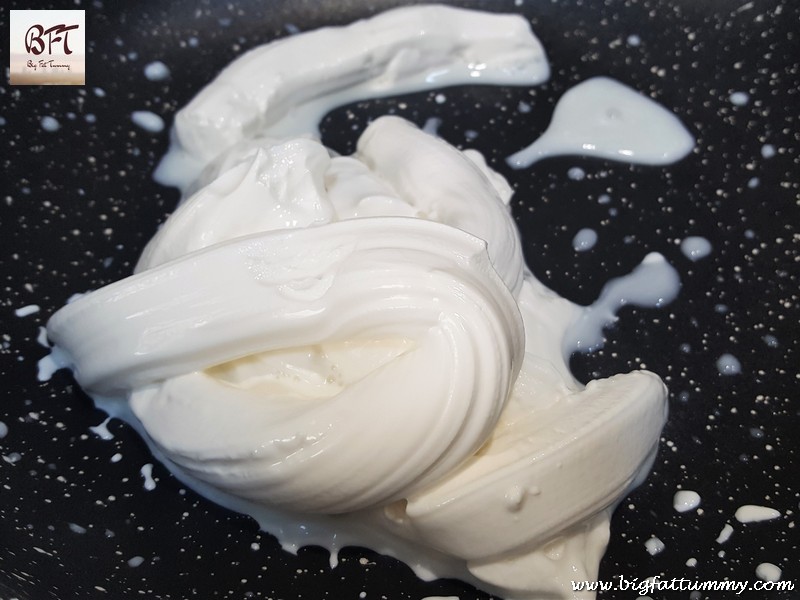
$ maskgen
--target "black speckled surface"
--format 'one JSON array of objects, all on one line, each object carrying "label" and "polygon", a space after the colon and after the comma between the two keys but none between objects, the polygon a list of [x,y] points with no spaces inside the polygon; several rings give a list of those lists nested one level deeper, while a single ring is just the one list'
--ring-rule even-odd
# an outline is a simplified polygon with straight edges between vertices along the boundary
[{"label": "black speckled surface", "polygon": [[[554,71],[550,83],[534,89],[464,88],[446,90],[441,104],[433,93],[362,103],[334,112],[324,123],[326,141],[344,153],[352,149],[356,131],[371,116],[393,111],[422,125],[430,117],[441,118],[440,134],[453,143],[478,148],[518,188],[514,203],[531,268],[551,288],[579,303],[590,304],[608,278],[626,273],[650,251],[662,252],[681,274],[682,292],[670,306],[659,310],[624,309],[602,352],[574,359],[574,370],[584,379],[644,366],[660,374],[669,384],[671,413],[653,474],[617,511],[600,577],[756,581],[755,567],[764,561],[777,565],[796,591],[702,594],[653,592],[651,598],[800,598],[798,438],[800,389],[798,267],[800,263],[800,10],[794,1],[498,1],[463,5],[526,14],[546,47]],[[404,565],[360,549],[346,549],[332,571],[326,553],[313,547],[289,556],[250,519],[224,511],[185,489],[158,464],[152,467],[156,488],[146,491],[140,469],[153,461],[142,441],[124,424],[112,420],[107,441],[89,429],[105,420],[64,371],[39,384],[36,363],[47,351],[37,340],[45,320],[73,294],[128,276],[141,248],[176,202],[177,192],[154,185],[149,174],[167,146],[167,131],[152,134],[131,123],[131,112],[149,109],[170,123],[176,110],[242,50],[298,30],[348,22],[396,2],[146,3],[121,9],[110,2],[74,3],[86,11],[89,51],[86,87],[17,87],[0,84],[0,128],[2,139],[0,378],[0,599],[144,598],[419,599],[429,596],[486,597],[459,582],[419,582]],[[544,161],[525,171],[509,171],[502,159],[543,132],[556,101],[568,87],[596,74],[612,76],[672,108],[697,137],[696,151],[681,163],[664,168],[637,167],[577,157]],[[775,507],[782,517],[765,523],[739,524],[733,515],[744,503]],[[704,236],[714,245],[711,255],[694,263],[681,253],[679,242],[688,235]],[[700,510],[677,513],[672,496],[681,488],[701,495]],[[591,251],[575,253],[571,238],[583,227],[595,228],[600,238]],[[715,362],[724,352],[738,357],[743,371],[737,375],[720,375]],[[148,81],[143,67],[156,59],[166,63],[172,74],[166,81]],[[664,542],[664,551],[651,557],[644,544],[653,535]],[[639,595],[632,590],[601,593],[603,599],[633,599]],[[40,120],[49,115],[60,123],[57,132],[44,131]],[[733,92],[747,92],[750,102],[739,107],[729,100]],[[727,543],[714,541],[727,522],[735,529]],[[0,8],[3,36],[8,36],[8,9]],[[572,166],[584,169],[582,181],[566,176]],[[40,310],[21,317],[15,311],[33,304]],[[12,8],[44,8],[33,3],[12,2]]]}]

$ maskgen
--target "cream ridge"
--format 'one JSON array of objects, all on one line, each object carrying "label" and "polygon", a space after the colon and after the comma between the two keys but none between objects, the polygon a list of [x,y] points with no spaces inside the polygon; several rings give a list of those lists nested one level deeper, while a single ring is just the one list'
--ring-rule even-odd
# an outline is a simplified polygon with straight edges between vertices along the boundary
[{"label": "cream ridge", "polygon": [[[133,275],[68,303],[49,320],[47,332],[57,358],[103,409],[132,423],[174,474],[217,502],[252,515],[289,550],[315,543],[335,552],[345,544],[361,544],[405,560],[421,577],[458,577],[505,598],[591,598],[594,594],[571,591],[570,580],[595,580],[614,507],[649,472],[667,414],[666,389],[658,375],[642,370],[581,384],[567,367],[576,328],[586,328],[587,310],[556,295],[539,282],[524,264],[519,235],[509,208],[511,186],[474,150],[462,151],[397,116],[379,117],[363,131],[353,155],[341,156],[321,145],[316,126],[326,111],[351,100],[466,83],[535,86],[550,75],[543,48],[523,18],[434,5],[395,9],[345,27],[325,28],[262,46],[237,59],[177,114],[172,148],[159,167],[159,179],[182,187],[185,198],[146,247]],[[685,141],[686,132],[676,119],[658,124]],[[650,256],[649,262],[669,275],[664,258]],[[639,105],[625,93],[626,115]]]}]

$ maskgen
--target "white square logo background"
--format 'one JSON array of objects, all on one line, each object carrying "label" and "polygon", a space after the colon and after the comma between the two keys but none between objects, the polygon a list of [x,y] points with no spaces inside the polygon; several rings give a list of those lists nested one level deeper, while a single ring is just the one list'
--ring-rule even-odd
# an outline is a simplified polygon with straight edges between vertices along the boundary
[{"label": "white square logo background", "polygon": [[9,71],[11,85],[85,85],[86,31],[84,10],[10,10]]}]

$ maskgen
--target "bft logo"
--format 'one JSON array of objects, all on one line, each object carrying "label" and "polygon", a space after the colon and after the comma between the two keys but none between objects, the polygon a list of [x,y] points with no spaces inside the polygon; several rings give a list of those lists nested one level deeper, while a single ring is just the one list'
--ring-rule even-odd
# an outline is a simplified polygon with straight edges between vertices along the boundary
[{"label": "bft logo", "polygon": [[86,61],[87,55],[85,10],[10,10],[10,29],[9,82],[13,85],[86,85]]},{"label": "bft logo", "polygon": [[[68,25],[64,24],[58,24],[46,29],[40,24],[33,24],[27,31],[25,37],[25,43],[26,51],[35,55],[41,55],[47,49],[48,56],[53,54],[53,45],[56,44],[58,50],[59,42],[63,48],[63,54],[68,55],[73,53],[69,46],[69,42],[68,37],[71,30],[79,29],[79,24]],[[47,36],[47,45],[45,46],[44,36]]]}]

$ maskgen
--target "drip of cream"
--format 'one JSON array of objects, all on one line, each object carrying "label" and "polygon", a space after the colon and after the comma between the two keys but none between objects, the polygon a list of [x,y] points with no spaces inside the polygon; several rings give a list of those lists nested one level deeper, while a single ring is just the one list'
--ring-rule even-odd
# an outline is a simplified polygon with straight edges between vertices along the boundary
[{"label": "drip of cream", "polygon": [[617,321],[616,313],[622,306],[629,305],[643,307],[661,307],[671,302],[678,294],[680,287],[680,280],[677,272],[660,253],[650,253],[630,274],[610,280],[603,288],[597,301],[583,310],[579,318],[571,324],[565,336],[564,350],[566,355],[574,349],[584,352],[589,352],[603,346],[604,340],[602,332],[603,328]]},{"label": "drip of cream", "polygon": [[606,77],[595,77],[572,88],[564,94],[557,104],[549,127],[542,136],[525,148],[508,157],[507,162],[512,168],[524,168],[541,159],[554,156],[575,154],[648,165],[661,165],[675,162],[686,156],[694,146],[694,139],[673,113],[627,86]]},{"label": "drip of cream", "polygon": [[[572,597],[569,580],[596,578],[613,508],[650,470],[666,414],[666,388],[656,375],[641,370],[582,385],[569,372],[566,358],[574,346],[589,347],[620,302],[660,306],[677,293],[676,273],[659,255],[649,255],[631,275],[611,282],[596,305],[580,308],[543,287],[522,263],[519,238],[509,208],[511,186],[474,151],[460,151],[396,117],[381,117],[366,129],[353,156],[337,156],[314,139],[318,120],[325,111],[350,100],[467,82],[532,85],[548,77],[545,53],[523,19],[436,6],[397,9],[349,26],[306,33],[254,50],[237,60],[177,115],[172,147],[159,167],[159,176],[184,188],[184,200],[145,249],[133,276],[79,298],[61,309],[47,324],[55,358],[42,367],[70,366],[79,383],[109,415],[125,419],[144,436],[156,457],[197,491],[232,509],[252,515],[291,552],[311,543],[330,548],[332,565],[339,547],[356,543],[403,559],[422,577],[459,577],[506,598]],[[643,104],[618,95],[621,112],[633,118]],[[656,121],[656,130],[680,137],[675,129]]]}]

